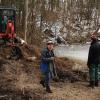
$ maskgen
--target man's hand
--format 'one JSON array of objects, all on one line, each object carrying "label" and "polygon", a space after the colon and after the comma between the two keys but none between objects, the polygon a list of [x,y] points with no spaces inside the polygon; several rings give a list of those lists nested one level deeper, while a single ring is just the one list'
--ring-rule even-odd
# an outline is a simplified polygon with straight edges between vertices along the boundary
[{"label": "man's hand", "polygon": [[52,60],[54,60],[54,57],[49,58]]},{"label": "man's hand", "polygon": [[89,69],[91,65],[87,65],[87,66]]},{"label": "man's hand", "polygon": [[90,68],[90,66],[87,67]]},{"label": "man's hand", "polygon": [[54,59],[54,57],[51,57],[47,59],[53,61]]}]

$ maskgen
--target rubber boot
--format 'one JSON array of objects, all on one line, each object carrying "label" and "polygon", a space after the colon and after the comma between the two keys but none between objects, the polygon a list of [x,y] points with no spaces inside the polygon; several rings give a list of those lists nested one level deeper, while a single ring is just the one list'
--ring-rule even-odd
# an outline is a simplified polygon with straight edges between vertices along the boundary
[{"label": "rubber boot", "polygon": [[52,92],[49,86],[46,86],[46,92],[51,93],[52,93]]},{"label": "rubber boot", "polygon": [[40,82],[40,83],[45,89],[45,83],[42,79]]},{"label": "rubber boot", "polygon": [[99,80],[95,81],[95,86],[98,87],[99,86],[98,81]]}]

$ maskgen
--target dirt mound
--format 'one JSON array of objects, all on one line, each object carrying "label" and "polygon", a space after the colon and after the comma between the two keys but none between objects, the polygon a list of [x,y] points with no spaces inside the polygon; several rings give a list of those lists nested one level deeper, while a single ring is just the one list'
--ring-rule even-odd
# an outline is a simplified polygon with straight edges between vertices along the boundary
[{"label": "dirt mound", "polygon": [[39,57],[40,55],[40,48],[36,46],[26,45],[24,45],[20,47],[23,52],[24,55],[26,56],[30,56],[35,55],[33,56]]},{"label": "dirt mound", "polygon": [[[39,58],[40,56],[40,48],[36,46],[26,45],[17,45],[18,48],[22,51],[23,57],[24,58],[26,59],[28,57],[34,57],[32,56]],[[10,54],[11,56],[11,53],[12,47],[6,47],[4,48],[0,48],[0,55],[1,57],[6,59]]]},{"label": "dirt mound", "polygon": [[[40,74],[39,65],[40,49],[38,47],[34,46],[21,46],[20,49],[21,49],[24,56],[24,58],[17,60],[10,60],[5,57],[10,54],[10,48],[4,48],[4,51],[3,49],[1,54],[0,52],[0,97],[1,95],[0,99],[11,100],[46,100],[46,99],[48,100],[48,96],[44,97],[44,93],[45,94],[41,88],[39,82]],[[58,83],[59,85],[61,81],[62,82],[64,83],[69,82],[84,81],[85,79],[83,78],[84,74],[85,73],[80,72],[76,72],[72,70],[73,64],[74,66],[74,61],[72,61],[67,58],[56,58],[56,62],[55,64],[57,69],[57,73],[60,81]],[[26,58],[31,56],[35,56],[38,58],[33,61],[28,61]],[[54,98],[49,96],[49,98],[53,98],[51,100]],[[17,99],[14,99],[15,98]]]},{"label": "dirt mound", "polygon": [[67,59],[69,58],[58,58],[56,59],[57,73],[60,80],[61,81],[65,82],[68,81],[73,82],[71,83],[78,81],[87,81],[88,79],[88,73],[86,71],[82,70],[73,70],[73,67],[76,63],[72,60]]},{"label": "dirt mound", "polygon": [[[18,60],[14,60],[10,59],[9,61],[8,56],[11,55],[11,47],[1,48],[0,51],[0,100],[9,100],[11,97],[11,100],[15,100],[14,98],[16,98],[16,100],[25,100],[29,100],[29,98],[33,98],[37,99],[40,97],[36,95],[34,91],[31,91],[31,90],[29,87],[32,87],[33,89],[33,84],[36,83],[37,80],[40,80],[38,79],[39,77],[39,60],[35,60],[30,62],[30,61],[27,60],[28,57],[30,57],[34,56],[38,58],[39,56],[40,49],[38,48],[36,47],[38,46],[32,46],[25,45],[21,46],[17,46],[21,49],[23,56],[24,57]],[[30,91],[30,92],[29,93],[26,91]],[[30,95],[33,94],[35,95]],[[26,98],[28,99],[23,99]],[[23,92],[24,90],[24,94]]]},{"label": "dirt mound", "polygon": [[[39,96],[37,96],[34,92],[34,91],[32,91],[31,90],[31,86],[32,88],[32,90],[33,90],[34,83],[35,85],[36,83],[36,81],[40,79],[36,78],[39,77],[39,70],[38,70],[39,68],[38,63],[35,67],[35,64],[33,64],[38,62],[26,62],[25,58],[24,60],[16,60],[18,61],[13,60],[9,60],[1,58],[0,59],[0,63],[1,61],[0,66],[0,95],[7,95],[7,96],[3,98],[7,98],[4,100],[7,100],[11,98],[11,100],[15,100],[14,98],[17,97],[19,98],[17,99],[16,100],[29,100],[30,96],[33,96],[30,98],[39,98]],[[29,98],[27,99],[22,99],[24,98]],[[26,93],[28,91],[29,91],[31,92]],[[30,95],[33,94],[35,95]],[[1,100],[1,97],[0,99]]]}]

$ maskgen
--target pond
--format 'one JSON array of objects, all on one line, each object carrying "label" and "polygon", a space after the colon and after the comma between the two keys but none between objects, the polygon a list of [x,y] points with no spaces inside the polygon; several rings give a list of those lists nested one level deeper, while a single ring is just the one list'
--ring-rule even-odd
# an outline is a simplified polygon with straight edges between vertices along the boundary
[{"label": "pond", "polygon": [[59,57],[66,57],[75,59],[83,61],[87,61],[88,56],[89,48],[90,45],[88,44],[80,45],[76,44],[78,45],[61,45],[56,47],[54,51],[56,56]]}]

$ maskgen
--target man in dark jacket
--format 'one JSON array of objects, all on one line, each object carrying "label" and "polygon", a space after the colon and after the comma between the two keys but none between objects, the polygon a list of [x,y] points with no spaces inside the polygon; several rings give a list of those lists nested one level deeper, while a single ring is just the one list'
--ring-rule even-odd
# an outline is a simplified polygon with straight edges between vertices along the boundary
[{"label": "man in dark jacket", "polygon": [[97,35],[92,34],[91,38],[92,40],[91,45],[89,50],[88,59],[87,65],[89,68],[90,82],[89,86],[93,88],[95,87],[93,86],[98,86],[98,82],[99,76],[98,74],[100,62],[100,44],[96,36]]},{"label": "man in dark jacket", "polygon": [[42,74],[42,78],[40,82],[40,85],[41,83],[43,87],[46,87],[46,91],[49,93],[52,93],[52,91],[51,91],[49,82],[51,78],[56,77],[56,73],[54,63],[54,51],[53,53],[54,43],[52,41],[48,41],[47,44],[47,48],[43,49],[41,55],[41,62],[40,67]]}]

